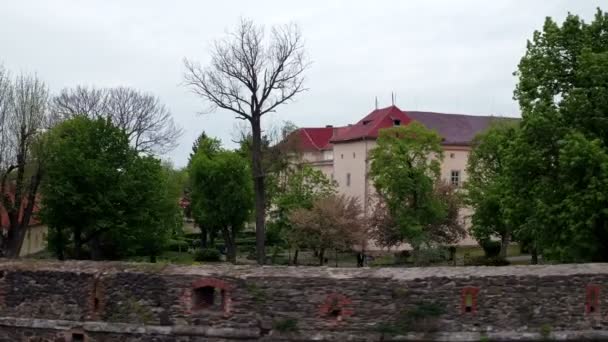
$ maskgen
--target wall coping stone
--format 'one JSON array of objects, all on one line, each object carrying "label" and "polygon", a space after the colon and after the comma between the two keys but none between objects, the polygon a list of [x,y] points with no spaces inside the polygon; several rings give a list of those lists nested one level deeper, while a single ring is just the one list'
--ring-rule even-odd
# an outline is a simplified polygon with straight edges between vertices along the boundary
[{"label": "wall coping stone", "polygon": [[490,266],[415,267],[403,268],[348,268],[289,266],[202,265],[186,266],[157,263],[159,264],[124,262],[66,261],[53,261],[25,259],[19,260],[0,259],[0,271],[45,271],[92,274],[140,273],[166,275],[190,275],[204,277],[213,277],[218,275],[243,279],[250,278],[312,278],[345,279],[370,278],[382,279],[411,280],[431,278],[460,278],[483,277],[517,276],[524,277],[530,276],[545,277],[558,276],[595,275],[608,274],[608,263],[567,264],[553,265],[525,265],[496,267]]}]

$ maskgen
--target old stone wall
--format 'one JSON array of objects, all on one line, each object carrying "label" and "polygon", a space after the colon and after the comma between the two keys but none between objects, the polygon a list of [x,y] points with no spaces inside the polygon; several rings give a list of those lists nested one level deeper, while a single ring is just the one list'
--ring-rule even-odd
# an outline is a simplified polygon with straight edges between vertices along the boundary
[{"label": "old stone wall", "polygon": [[540,340],[550,338],[577,340],[584,338],[608,339],[608,302],[605,291],[608,280],[608,264],[591,264],[543,266],[355,269],[292,267],[197,266],[183,267],[173,265],[73,262],[0,262],[0,341],[216,341],[239,340],[346,340],[359,341],[402,340]]}]

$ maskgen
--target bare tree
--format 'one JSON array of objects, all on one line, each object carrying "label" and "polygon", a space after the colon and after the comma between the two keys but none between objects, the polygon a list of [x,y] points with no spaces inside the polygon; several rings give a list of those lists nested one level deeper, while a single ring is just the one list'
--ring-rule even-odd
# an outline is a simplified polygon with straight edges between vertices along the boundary
[{"label": "bare tree", "polygon": [[72,89],[63,89],[60,94],[53,99],[53,111],[62,118],[68,118],[78,115],[85,115],[91,117],[107,117],[127,134],[131,143],[139,152],[150,153],[154,152],[165,153],[175,148],[182,131],[175,125],[170,112],[160,101],[156,96],[130,88],[122,87],[101,89],[78,86]]},{"label": "bare tree", "polygon": [[228,35],[225,39],[216,41],[212,48],[210,64],[203,68],[197,63],[185,59],[185,84],[210,105],[209,112],[218,108],[234,112],[238,119],[246,120],[251,124],[252,138],[252,170],[254,182],[256,223],[256,240],[257,260],[260,265],[265,262],[265,174],[262,162],[262,141],[261,118],[264,114],[275,111],[277,107],[294,99],[297,94],[305,91],[303,74],[309,65],[306,58],[303,41],[300,30],[295,24],[273,27],[269,41],[264,43],[264,28],[256,25],[250,20],[242,19],[236,30]]},{"label": "bare tree", "polygon": [[0,234],[0,248],[4,256],[14,258],[19,256],[20,250],[31,219],[36,202],[36,196],[43,174],[43,161],[41,133],[48,128],[49,123],[48,108],[48,90],[45,84],[34,75],[21,75],[12,82],[9,75],[4,72],[0,72],[0,129],[1,133],[0,144],[0,186],[1,204],[7,215],[9,223],[8,229]]}]

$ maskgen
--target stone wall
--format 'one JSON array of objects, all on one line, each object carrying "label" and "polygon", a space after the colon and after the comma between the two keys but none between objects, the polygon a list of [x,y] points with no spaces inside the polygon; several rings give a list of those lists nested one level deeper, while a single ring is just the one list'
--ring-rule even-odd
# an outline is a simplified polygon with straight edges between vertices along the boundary
[{"label": "stone wall", "polygon": [[590,264],[542,266],[360,269],[289,267],[202,266],[182,267],[172,265],[76,262],[0,262],[0,341],[153,341],[322,340],[383,341],[394,340],[458,340],[465,341],[522,339],[535,340],[550,338],[576,340],[584,338],[608,339],[608,300],[604,293],[608,280],[608,264]]}]

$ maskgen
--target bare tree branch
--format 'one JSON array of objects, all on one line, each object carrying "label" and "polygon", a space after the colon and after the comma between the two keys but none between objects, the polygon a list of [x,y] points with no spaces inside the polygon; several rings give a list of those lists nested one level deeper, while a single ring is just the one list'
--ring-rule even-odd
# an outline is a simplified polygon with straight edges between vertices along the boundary
[{"label": "bare tree branch", "polygon": [[264,114],[275,111],[277,107],[294,99],[296,95],[306,90],[304,86],[304,72],[310,65],[306,57],[302,35],[296,24],[273,27],[268,41],[265,45],[265,32],[263,26],[257,26],[250,20],[242,19],[234,32],[229,33],[225,39],[216,41],[211,50],[211,62],[204,67],[197,63],[184,58],[184,84],[194,93],[203,99],[208,106],[207,111],[214,111],[219,108],[235,113],[237,118],[249,121],[251,125],[252,147],[252,168],[256,198],[256,244],[258,263],[264,264],[265,214],[265,204],[264,169],[262,161],[262,143],[261,118]]},{"label": "bare tree branch", "polygon": [[157,97],[150,94],[141,92],[131,88],[122,87],[98,89],[79,86],[72,89],[65,89],[57,96],[53,98],[53,111],[59,116],[65,119],[78,115],[83,115],[94,118],[102,117],[111,119],[113,123],[125,131],[136,150],[146,153],[164,153],[176,148],[177,140],[182,135],[182,130],[175,125],[170,112],[160,101]]},{"label": "bare tree branch", "polygon": [[34,75],[20,75],[13,80],[5,73],[0,70],[0,188],[2,199],[0,204],[8,216],[9,224],[7,231],[2,233],[1,248],[3,255],[10,257],[18,257],[33,211],[35,198],[42,176],[41,157],[37,152],[37,147],[40,143],[40,135],[50,124],[48,106],[48,90],[45,84]]}]

